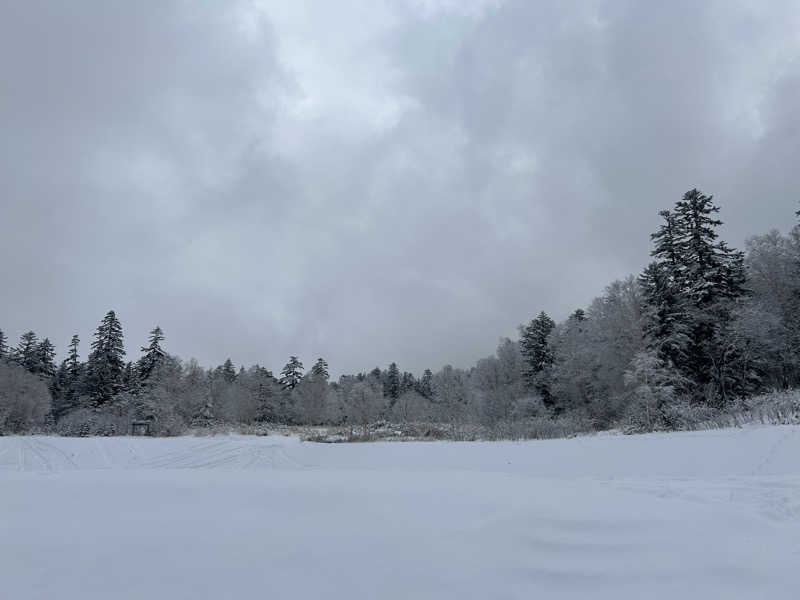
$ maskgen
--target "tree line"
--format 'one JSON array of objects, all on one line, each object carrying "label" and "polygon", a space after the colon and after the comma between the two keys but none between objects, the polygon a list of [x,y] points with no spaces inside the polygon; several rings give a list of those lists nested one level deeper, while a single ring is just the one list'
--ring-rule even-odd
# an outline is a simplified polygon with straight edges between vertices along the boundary
[{"label": "tree line", "polygon": [[661,226],[652,235],[652,260],[640,275],[613,282],[588,307],[578,309],[558,324],[543,310],[519,328],[519,339],[502,338],[495,352],[468,369],[446,366],[434,373],[429,368],[418,377],[393,364],[331,380],[327,362],[319,357],[307,372],[298,357],[292,356],[277,375],[260,365],[236,369],[231,359],[207,370],[193,360],[183,361],[164,350],[165,334],[155,326],[136,360],[126,360],[122,324],[113,310],[107,313],[95,331],[87,358],[81,361],[79,336],[72,336],[65,358],[57,365],[52,341],[27,331],[13,348],[0,330],[0,433],[52,428],[66,434],[126,433],[132,421],[150,422],[154,433],[167,435],[219,423],[239,424],[272,423],[365,427],[381,418],[394,423],[433,422],[455,427],[468,422],[499,430],[523,423],[571,422],[586,430],[623,426],[633,431],[679,428],[693,413],[722,410],[743,398],[771,390],[797,387],[800,375],[800,224],[787,235],[774,231],[748,239],[745,252],[734,249],[719,237],[719,208],[710,197],[693,188],[670,210],[661,211]]}]

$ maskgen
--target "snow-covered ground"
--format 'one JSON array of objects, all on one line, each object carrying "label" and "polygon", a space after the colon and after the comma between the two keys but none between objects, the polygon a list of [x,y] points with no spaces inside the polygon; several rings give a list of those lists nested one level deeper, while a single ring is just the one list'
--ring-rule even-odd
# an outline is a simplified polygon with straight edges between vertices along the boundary
[{"label": "snow-covered ground", "polygon": [[639,436],[601,436],[537,442],[499,443],[391,443],[336,445],[310,444],[286,437],[130,438],[74,439],[46,437],[0,437],[0,599],[82,599],[368,598],[372,599],[699,598],[800,599],[800,427],[761,427],[736,430]]}]

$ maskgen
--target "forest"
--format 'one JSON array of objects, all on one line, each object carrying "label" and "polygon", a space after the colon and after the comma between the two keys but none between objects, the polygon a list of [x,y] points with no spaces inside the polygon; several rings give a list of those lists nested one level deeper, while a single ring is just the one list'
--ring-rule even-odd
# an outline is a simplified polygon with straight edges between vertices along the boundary
[{"label": "forest", "polygon": [[799,386],[800,370],[800,224],[786,235],[776,230],[749,238],[743,251],[732,248],[719,236],[720,210],[712,197],[692,188],[669,210],[660,211],[661,225],[652,235],[651,260],[641,274],[610,283],[587,307],[576,309],[564,322],[556,323],[542,307],[532,307],[530,321],[520,325],[518,339],[501,338],[495,352],[468,369],[449,366],[416,374],[404,371],[395,363],[331,380],[326,359],[318,357],[307,370],[295,355],[278,371],[257,364],[237,369],[232,359],[210,369],[170,354],[160,326],[150,331],[149,342],[133,360],[125,349],[122,323],[114,311],[107,312],[94,333],[88,355],[82,359],[79,336],[74,334],[60,363],[53,342],[31,330],[23,334],[15,347],[0,330],[0,434],[51,432],[63,435],[125,435],[134,423],[145,423],[152,435],[172,435],[224,426],[241,430],[249,426],[339,426],[350,431],[352,439],[366,439],[374,423],[425,424],[439,436],[501,438],[552,437],[617,428],[629,433],[691,428],[747,405],[748,399]]}]

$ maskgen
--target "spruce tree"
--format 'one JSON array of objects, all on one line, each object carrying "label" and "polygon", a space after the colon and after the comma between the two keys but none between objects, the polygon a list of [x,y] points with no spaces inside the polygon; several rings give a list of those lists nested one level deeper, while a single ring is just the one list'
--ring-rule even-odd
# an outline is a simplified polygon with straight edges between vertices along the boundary
[{"label": "spruce tree", "polygon": [[303,377],[303,365],[296,356],[291,356],[281,373],[280,384],[286,389],[294,389]]},{"label": "spruce tree", "polygon": [[425,369],[423,374],[418,383],[418,393],[425,398],[430,399],[433,397],[433,375],[431,369]]},{"label": "spruce tree", "polygon": [[686,193],[672,212],[662,211],[664,222],[659,230],[651,236],[655,245],[651,254],[657,261],[648,267],[640,278],[645,301],[646,329],[650,346],[663,359],[676,366],[695,383],[695,390],[703,390],[708,384],[716,382],[722,401],[727,396],[729,375],[720,372],[722,365],[731,361],[731,351],[726,349],[725,332],[731,320],[732,301],[745,294],[744,254],[731,249],[718,237],[717,228],[723,224],[716,216],[720,209],[714,205],[712,197],[693,189]]},{"label": "spruce tree", "polygon": [[236,373],[235,368],[230,358],[227,358],[222,367],[218,369],[224,381],[231,383],[235,381],[236,377]]},{"label": "spruce tree", "polygon": [[78,386],[81,376],[81,364],[79,360],[79,355],[78,351],[80,340],[77,334],[73,335],[68,348],[68,354],[65,360],[70,387],[74,388]]},{"label": "spruce tree", "polygon": [[329,372],[328,363],[322,358],[318,358],[318,359],[312,368],[311,373],[315,378],[321,378],[326,381],[329,379]]},{"label": "spruce tree", "polygon": [[722,225],[722,221],[714,216],[721,210],[713,204],[713,198],[693,189],[686,193],[681,201],[676,204],[675,215],[677,230],[677,244],[680,250],[679,269],[676,275],[686,291],[698,306],[704,306],[719,300],[740,297],[744,292],[745,273],[743,253],[730,249],[724,241],[719,241],[716,228]]},{"label": "spruce tree", "polygon": [[36,372],[42,375],[50,377],[54,376],[56,372],[55,357],[56,353],[53,345],[48,338],[44,338],[37,346],[36,350],[37,360]]},{"label": "spruce tree", "polygon": [[400,393],[401,380],[400,379],[400,372],[398,366],[394,361],[389,366],[387,370],[384,385],[384,395],[394,401],[399,397]]},{"label": "spruce tree", "polygon": [[137,367],[139,380],[142,382],[148,380],[164,359],[166,354],[161,347],[161,342],[165,340],[164,335],[160,327],[156,326],[150,333],[148,346],[140,348],[144,355],[139,359]]},{"label": "spruce tree", "polygon": [[82,366],[79,360],[78,348],[80,340],[77,335],[73,335],[69,345],[67,357],[61,363],[51,385],[51,391],[53,398],[53,415],[56,420],[77,406],[81,391]]},{"label": "spruce tree", "polygon": [[32,373],[36,373],[39,362],[39,353],[38,355],[39,341],[37,336],[33,331],[29,331],[21,335],[19,344],[13,354],[13,359],[25,369]]},{"label": "spruce tree", "polygon": [[401,379],[400,390],[401,395],[407,392],[414,391],[417,385],[416,380],[414,376],[411,372],[404,372]]},{"label": "spruce tree", "polygon": [[0,360],[8,359],[8,351],[7,340],[6,336],[2,330],[0,330]]},{"label": "spruce tree", "polygon": [[553,363],[553,355],[549,340],[551,334],[555,327],[555,322],[543,311],[525,327],[521,327],[520,350],[525,363],[523,375],[527,386],[540,394],[544,403],[549,405],[551,401],[549,387],[542,375]]},{"label": "spruce tree", "polygon": [[100,406],[108,402],[121,389],[123,372],[125,368],[123,338],[122,327],[114,311],[109,311],[95,332],[87,365],[87,390],[94,406]]}]

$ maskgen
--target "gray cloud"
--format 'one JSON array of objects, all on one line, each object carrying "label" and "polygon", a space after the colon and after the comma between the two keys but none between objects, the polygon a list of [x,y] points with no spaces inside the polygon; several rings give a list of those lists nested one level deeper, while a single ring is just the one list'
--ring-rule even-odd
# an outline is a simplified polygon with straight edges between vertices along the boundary
[{"label": "gray cloud", "polygon": [[251,3],[11,3],[0,21],[0,253],[0,326],[14,336],[31,327],[63,346],[75,330],[86,339],[109,307],[121,314],[131,355],[156,323],[166,329],[170,351],[214,365],[230,356],[238,363],[260,362],[278,370],[290,352],[309,362],[322,354],[337,373],[397,361],[406,369],[468,364],[491,351],[497,339],[543,308],[559,318],[593,298],[608,281],[643,268],[658,213],[694,185],[718,196],[730,241],[741,247],[746,236],[773,228],[788,229],[797,200],[800,135],[796,107],[800,86],[800,11],[795,3],[551,3],[499,2],[318,3],[313,9],[275,2]]}]

